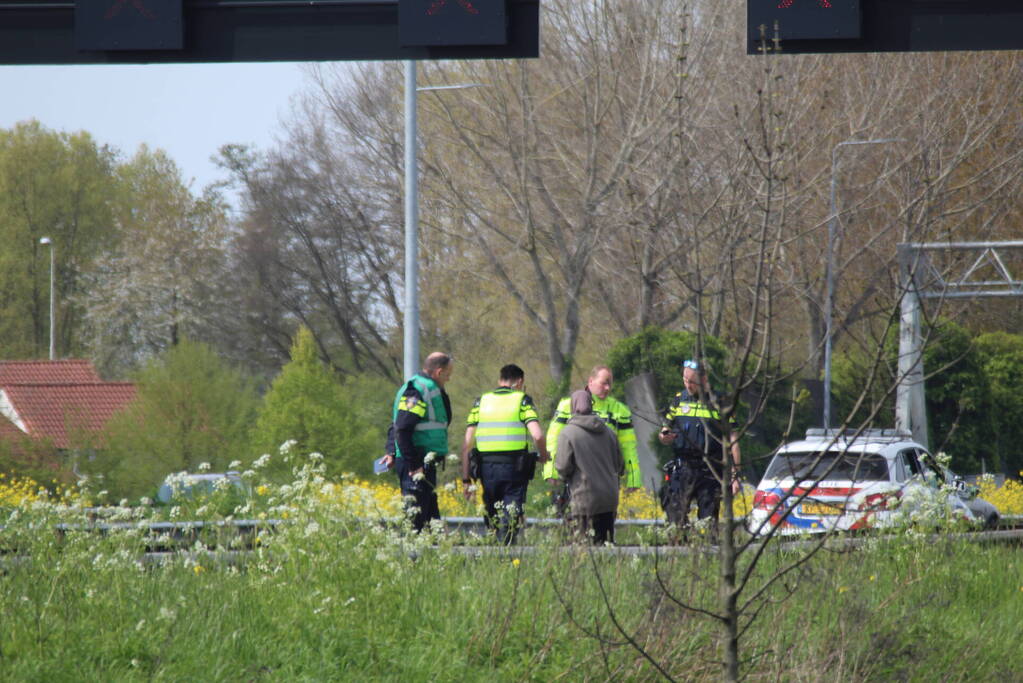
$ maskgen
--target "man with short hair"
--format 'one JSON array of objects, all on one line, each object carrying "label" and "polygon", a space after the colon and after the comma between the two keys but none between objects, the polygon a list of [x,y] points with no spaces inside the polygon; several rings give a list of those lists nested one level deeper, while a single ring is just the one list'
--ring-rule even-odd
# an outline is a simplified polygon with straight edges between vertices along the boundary
[{"label": "man with short hair", "polygon": [[[624,485],[629,489],[642,487],[642,479],[636,447],[636,437],[632,422],[631,412],[627,405],[610,396],[613,380],[612,370],[607,365],[597,365],[591,371],[585,389],[591,396],[593,414],[600,418],[617,438],[624,459],[625,475]],[[553,462],[556,458],[557,452],[558,434],[571,418],[571,397],[565,397],[559,403],[547,433],[547,441],[550,451],[551,461],[543,471],[543,477],[553,486],[557,486],[557,473]]]},{"label": "man with short hair", "polygon": [[[532,398],[524,392],[524,372],[518,365],[508,364],[501,368],[498,388],[477,398],[469,414],[461,456],[463,493],[468,501],[473,497],[472,481],[477,478],[482,484],[487,524],[496,530],[498,541],[509,545],[514,544],[522,524],[528,484],[536,464],[528,448],[529,437],[535,442],[542,463],[548,460],[544,436]],[[474,445],[479,458],[478,472],[473,473],[470,460]]]},{"label": "man with short hair", "polygon": [[[659,435],[660,442],[673,448],[675,458],[669,465],[669,480],[665,484],[668,493],[663,498],[668,521],[684,531],[688,526],[688,514],[691,503],[696,500],[698,520],[711,519],[711,539],[717,539],[717,523],[721,498],[722,478],[729,464],[728,475],[733,494],[739,491],[740,452],[738,442],[733,439],[729,426],[722,423],[716,405],[716,399],[710,390],[706,363],[687,359],[682,364],[684,389],[675,396],[664,416],[664,424]],[[728,448],[731,455],[731,463],[725,463],[724,448]]]},{"label": "man with short hair", "polygon": [[427,356],[422,370],[404,383],[396,393],[392,410],[392,423],[387,450],[387,454],[393,454],[393,464],[399,479],[406,514],[411,519],[414,530],[418,532],[432,520],[440,518],[436,489],[436,465],[448,454],[448,440],[447,429],[451,419],[451,403],[444,386],[453,374],[454,361],[450,355],[442,352],[433,352]]},{"label": "man with short hair", "polygon": [[570,515],[565,518],[578,537],[585,538],[592,534],[592,541],[596,546],[614,542],[614,526],[619,498],[619,478],[624,474],[625,466],[618,440],[613,433],[592,410],[592,394],[584,389],[573,393],[569,399],[572,416],[558,435],[556,469],[570,489]]}]

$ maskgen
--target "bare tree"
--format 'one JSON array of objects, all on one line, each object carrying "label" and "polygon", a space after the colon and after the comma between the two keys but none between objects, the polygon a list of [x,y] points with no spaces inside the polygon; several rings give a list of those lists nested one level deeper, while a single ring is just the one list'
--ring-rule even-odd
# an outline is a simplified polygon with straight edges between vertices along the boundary
[{"label": "bare tree", "polygon": [[429,200],[444,209],[431,214],[451,218],[437,227],[477,249],[503,287],[544,341],[551,375],[556,381],[567,379],[579,341],[586,302],[605,298],[605,278],[593,270],[607,244],[621,238],[623,226],[635,225],[651,207],[661,216],[672,211],[672,187],[659,176],[665,171],[665,149],[670,148],[675,111],[673,47],[679,36],[657,11],[678,12],[678,2],[654,3],[554,3],[545,7],[544,58],[538,62],[481,62],[458,65],[457,69],[429,66],[425,71],[430,82],[445,82],[453,77],[488,84],[459,99],[439,96],[430,99],[433,127],[429,131],[431,143],[427,148],[425,165]]},{"label": "bare tree", "polygon": [[281,348],[287,329],[300,322],[312,330],[322,355],[342,373],[370,371],[394,380],[400,374],[400,360],[395,352],[394,333],[400,319],[400,225],[388,185],[371,178],[364,159],[351,151],[372,146],[373,140],[355,141],[358,131],[351,122],[364,121],[375,112],[389,109],[390,102],[382,102],[356,116],[356,107],[371,105],[357,100],[317,99],[324,89],[309,97],[290,127],[287,142],[272,152],[257,157],[237,148],[224,148],[221,159],[243,185],[246,203],[238,244],[241,259],[255,287],[272,307],[265,317],[264,332]]},{"label": "bare tree", "polygon": [[[675,236],[687,262],[673,271],[678,299],[689,301],[692,329],[701,334],[723,329],[733,346],[731,375],[718,374],[715,406],[723,423],[733,425],[732,439],[742,439],[757,415],[739,413],[740,400],[754,390],[764,397],[777,390],[786,375],[807,367],[816,373],[823,336],[823,270],[829,212],[826,191],[831,175],[831,152],[841,140],[895,137],[903,145],[871,153],[867,170],[849,169],[845,178],[849,184],[840,207],[844,241],[839,243],[841,271],[846,275],[839,320],[860,336],[868,357],[858,396],[843,424],[861,431],[888,404],[883,399],[862,410],[872,396],[891,397],[900,378],[888,369],[884,341],[897,320],[898,303],[905,292],[896,276],[896,241],[940,234],[981,234],[1014,209],[1008,202],[1019,180],[1018,145],[1001,153],[995,141],[1013,140],[1018,124],[1014,94],[1004,99],[963,83],[962,101],[939,110],[931,97],[899,98],[907,83],[925,80],[877,60],[853,59],[836,68],[822,61],[799,61],[763,57],[749,61],[757,82],[737,78],[738,86],[721,94],[734,102],[732,124],[719,127],[717,145],[698,148],[728,154],[728,142],[741,145],[714,194],[688,193],[685,216],[675,224]],[[671,578],[658,576],[663,596],[688,613],[707,618],[717,631],[722,678],[737,681],[743,673],[742,635],[774,601],[795,594],[800,573],[826,545],[826,534],[766,571],[761,562],[775,541],[776,528],[765,523],[756,539],[735,535],[740,526],[733,515],[731,486],[728,476],[721,479],[723,533],[715,553],[716,602],[686,601]],[[642,645],[643,626],[631,628],[618,621],[610,604],[612,634],[589,631],[596,640],[637,648],[663,677],[673,677],[672,667]],[[779,514],[797,504],[825,477],[825,473],[775,509]],[[726,474],[733,465],[729,439],[722,440],[720,455]],[[823,112],[836,114],[816,130],[807,125]],[[798,330],[809,320],[812,328],[808,345]],[[895,122],[871,120],[874,114],[892,116]],[[952,66],[968,74],[975,62]],[[709,217],[699,231],[692,216]],[[841,68],[848,68],[855,78],[841,80]],[[805,318],[790,304],[802,300]],[[704,214],[690,210],[700,206],[710,209]]]}]

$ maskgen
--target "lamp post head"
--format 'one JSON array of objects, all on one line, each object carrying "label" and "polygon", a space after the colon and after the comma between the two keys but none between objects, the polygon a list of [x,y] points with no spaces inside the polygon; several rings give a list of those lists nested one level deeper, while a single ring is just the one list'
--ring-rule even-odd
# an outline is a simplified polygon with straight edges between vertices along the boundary
[{"label": "lamp post head", "polygon": [[43,237],[39,239],[39,244],[44,245],[51,245],[52,243],[51,239],[48,237]]}]

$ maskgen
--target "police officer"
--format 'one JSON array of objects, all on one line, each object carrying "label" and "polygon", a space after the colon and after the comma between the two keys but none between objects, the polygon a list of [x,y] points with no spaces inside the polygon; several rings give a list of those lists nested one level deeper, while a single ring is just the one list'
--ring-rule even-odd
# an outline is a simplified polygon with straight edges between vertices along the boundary
[{"label": "police officer", "polygon": [[474,444],[480,459],[478,477],[483,487],[483,497],[488,524],[494,528],[501,543],[513,544],[522,523],[528,483],[536,467],[528,448],[528,438],[533,437],[542,463],[548,460],[543,432],[531,397],[524,393],[524,372],[518,365],[510,364],[501,368],[498,388],[479,397],[469,413],[461,457],[463,491],[467,501],[473,497],[471,460]]},{"label": "police officer", "polygon": [[[625,464],[625,480],[624,484],[627,489],[634,489],[642,486],[642,479],[636,447],[636,437],[632,422],[630,409],[623,403],[610,396],[613,379],[612,371],[605,365],[596,365],[588,377],[586,389],[592,396],[592,412],[600,418],[617,437]],[[558,436],[564,426],[572,418],[571,397],[565,397],[559,403],[547,433],[547,442],[551,448],[551,460],[543,471],[543,477],[553,486],[558,486],[557,472],[554,466]]]},{"label": "police officer", "polygon": [[717,525],[721,496],[722,477],[725,467],[722,446],[723,440],[731,443],[732,464],[729,473],[733,495],[739,491],[740,450],[728,427],[722,424],[710,390],[705,365],[693,360],[685,360],[683,364],[683,378],[684,390],[675,395],[664,418],[665,424],[660,431],[659,440],[663,444],[672,446],[675,458],[669,465],[668,495],[663,498],[669,522],[684,530],[688,525],[688,513],[691,502],[695,499],[698,509],[698,519],[712,519],[711,534],[714,540],[717,536]]},{"label": "police officer", "polygon": [[392,423],[387,450],[394,457],[385,456],[385,461],[392,462],[398,476],[406,513],[411,519],[413,528],[418,532],[433,519],[440,519],[436,489],[436,467],[448,452],[447,430],[451,416],[450,400],[443,387],[452,375],[454,362],[451,356],[442,352],[433,352],[427,356],[422,370],[403,384],[396,393],[392,410]]}]

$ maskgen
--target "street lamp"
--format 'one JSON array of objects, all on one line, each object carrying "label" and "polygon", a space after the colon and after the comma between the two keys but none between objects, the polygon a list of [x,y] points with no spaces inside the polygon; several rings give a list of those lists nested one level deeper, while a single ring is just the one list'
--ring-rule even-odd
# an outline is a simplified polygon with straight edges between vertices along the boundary
[{"label": "street lamp", "polygon": [[54,285],[55,271],[55,248],[52,240],[48,237],[42,237],[39,241],[40,245],[48,246],[50,251],[50,282],[49,325],[49,360],[55,360],[55,289]]},{"label": "street lamp", "polygon": [[403,354],[403,370],[405,379],[411,377],[419,368],[419,303],[418,280],[418,217],[417,122],[417,91],[445,90],[480,87],[485,84],[474,83],[440,86],[425,86],[417,89],[417,61],[406,59],[404,96],[405,116],[405,155],[404,159],[405,183],[404,207],[405,213],[405,292]]},{"label": "street lamp", "polygon": [[904,142],[903,138],[882,138],[867,140],[849,140],[837,143],[833,149],[830,194],[830,213],[828,228],[825,318],[826,323],[825,338],[823,405],[823,427],[827,430],[831,425],[831,375],[834,293],[834,245],[837,229],[836,189],[838,152],[844,146],[879,144],[893,142]]}]

